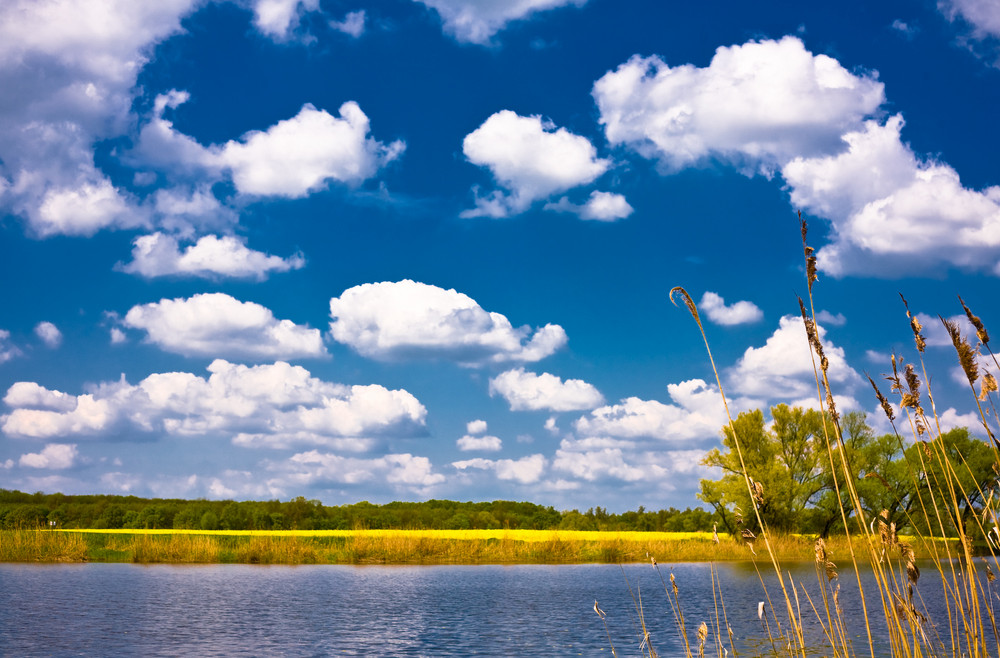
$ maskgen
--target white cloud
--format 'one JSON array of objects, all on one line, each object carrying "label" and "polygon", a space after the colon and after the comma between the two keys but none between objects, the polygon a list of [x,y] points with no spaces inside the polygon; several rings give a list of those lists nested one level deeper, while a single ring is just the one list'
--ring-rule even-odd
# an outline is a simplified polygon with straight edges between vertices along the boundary
[{"label": "white cloud", "polygon": [[63,338],[62,333],[54,323],[44,321],[37,324],[34,330],[37,337],[48,347],[54,349],[60,346]]},{"label": "white cloud", "polygon": [[10,386],[3,400],[10,407],[22,407],[67,412],[77,408],[78,401],[76,397],[62,392],[49,390],[33,382],[16,382]]},{"label": "white cloud", "polygon": [[125,333],[120,329],[116,327],[112,327],[110,330],[110,341],[112,345],[116,345],[124,343],[127,339]]},{"label": "white cloud", "polygon": [[94,143],[127,133],[132,118],[131,107],[137,76],[157,43],[181,30],[180,20],[195,6],[194,0],[168,0],[152,3],[138,3],[127,0],[13,0],[0,4],[0,88],[18,91],[7,95],[0,111],[0,182],[5,191],[0,200],[0,209],[26,218],[31,232],[41,237],[59,234],[90,235],[101,229],[142,226],[148,221],[144,211],[125,193],[116,187],[94,163]]},{"label": "white cloud", "polygon": [[203,293],[188,298],[168,299],[133,307],[123,319],[124,326],[147,331],[147,340],[164,350],[184,355],[216,356],[237,355],[258,359],[318,357],[327,355],[319,330],[297,325],[289,320],[277,320],[269,309],[252,302],[243,302],[223,293]]},{"label": "white cloud", "polygon": [[589,482],[613,480],[624,482],[644,482],[654,489],[671,490],[675,487],[670,483],[679,473],[686,476],[703,474],[707,476],[707,470],[700,466],[700,461],[704,456],[704,450],[643,451],[637,450],[629,442],[595,439],[574,440],[564,439],[553,458],[552,470],[566,473],[577,479]]},{"label": "white cloud", "polygon": [[73,466],[78,453],[76,444],[47,444],[40,453],[28,453],[21,456],[19,462],[22,467],[45,469],[66,469]]},{"label": "white cloud", "polygon": [[543,209],[561,212],[569,212],[578,215],[581,219],[603,221],[610,222],[625,218],[631,215],[634,209],[621,194],[599,191],[595,190],[591,193],[587,201],[581,205],[574,204],[566,197],[562,197],[557,202],[547,203]]},{"label": "white cloud", "polygon": [[[773,403],[782,400],[816,398],[812,352],[801,317],[785,316],[780,319],[778,328],[761,347],[750,347],[733,367],[726,371],[727,378],[735,391],[742,394],[765,397]],[[859,375],[847,365],[843,349],[826,340],[826,330],[819,324],[817,330],[829,363],[828,377],[832,385],[841,387],[840,393],[848,394],[855,385],[861,381]],[[818,356],[815,367],[819,367]]]},{"label": "white cloud", "polygon": [[524,484],[532,484],[538,482],[544,473],[548,463],[545,457],[539,453],[515,460],[509,459],[492,460],[483,458],[452,462],[452,466],[461,471],[472,469],[492,471],[499,480],[508,481],[514,481]]},{"label": "white cloud", "polygon": [[717,324],[727,326],[751,323],[760,321],[763,317],[762,310],[750,301],[738,301],[727,307],[723,298],[715,292],[706,291],[703,295],[699,305],[711,321]]},{"label": "white cloud", "polygon": [[[471,163],[489,168],[497,182],[508,192],[497,190],[485,197],[477,197],[475,208],[462,212],[463,217],[504,217],[524,211],[535,201],[565,190],[590,183],[607,170],[611,162],[596,157],[596,149],[586,138],[570,133],[564,128],[558,128],[537,116],[523,117],[509,110],[503,110],[492,115],[477,129],[465,137],[462,151]],[[604,200],[604,209],[615,202]]]},{"label": "white cloud", "polygon": [[604,403],[604,397],[594,386],[582,380],[574,379],[563,381],[558,377],[547,373],[537,374],[518,368],[503,372],[490,380],[490,395],[499,394],[509,403],[511,410],[517,411],[530,410],[568,411],[592,409]]},{"label": "white cloud", "polygon": [[[157,432],[179,437],[224,437],[243,447],[286,447],[290,445],[326,445],[351,449],[350,439],[385,436],[412,436],[423,432],[427,410],[406,390],[389,390],[377,385],[349,386],[326,382],[312,377],[306,369],[283,362],[252,367],[216,360],[208,368],[208,379],[184,372],[154,373],[135,385],[122,381],[104,383],[83,395],[73,396],[28,382],[15,383],[8,391],[5,402],[13,411],[0,417],[0,429],[11,437],[50,438],[82,435],[111,436],[121,431]],[[354,449],[369,447],[363,443],[354,445]]]},{"label": "white cloud", "polygon": [[973,435],[978,434],[984,434],[982,426],[982,421],[979,415],[974,412],[970,412],[963,414],[958,413],[955,409],[949,407],[940,415],[939,420],[942,432],[946,432],[956,428],[968,428]]},{"label": "white cloud", "polygon": [[308,103],[292,118],[280,121],[265,131],[252,131],[223,145],[203,146],[190,137],[176,131],[171,122],[162,117],[166,108],[174,108],[190,99],[187,92],[172,90],[157,97],[152,119],[142,128],[138,146],[133,156],[137,162],[182,172],[200,171],[217,176],[229,171],[238,192],[245,195],[300,198],[325,188],[331,180],[355,186],[374,176],[381,168],[399,157],[406,148],[401,140],[385,145],[369,136],[370,121],[355,101],[344,102],[339,109],[339,118]]},{"label": "white cloud", "polygon": [[457,448],[461,451],[500,451],[502,448],[502,441],[498,437],[490,435],[480,435],[476,436],[466,435],[456,441]]},{"label": "white cloud", "polygon": [[974,28],[975,36],[982,38],[988,35],[995,37],[1000,37],[1000,7],[992,0],[940,0],[938,5],[942,12],[952,20],[960,16]]},{"label": "white cloud", "polygon": [[175,237],[159,232],[137,237],[133,242],[132,261],[118,267],[122,271],[148,278],[163,276],[195,276],[205,278],[221,277],[248,278],[263,280],[272,272],[285,272],[303,267],[306,261],[299,253],[286,259],[250,249],[237,236],[224,236],[206,235],[181,250],[179,241]]},{"label": "white cloud", "polygon": [[445,481],[444,475],[435,472],[428,458],[408,454],[392,454],[370,459],[346,457],[312,451],[296,454],[285,462],[273,464],[270,469],[277,474],[267,482],[269,487],[281,491],[293,485],[296,489],[310,485],[351,485],[386,481],[393,489],[424,492]]},{"label": "white cloud", "polygon": [[10,341],[10,333],[8,330],[0,329],[0,365],[21,354],[20,349],[13,345]]},{"label": "white cloud", "polygon": [[798,38],[788,36],[778,41],[768,40],[718,48],[708,68],[685,65],[671,67],[657,57],[634,57],[596,82],[593,91],[609,143],[629,145],[647,158],[656,158],[669,169],[679,169],[709,158],[730,162],[749,170],[769,172],[796,156],[827,153],[837,148],[840,136],[877,110],[884,100],[883,85],[872,76],[854,76],[831,57],[809,53]]},{"label": "white cloud", "polygon": [[532,333],[529,327],[514,328],[506,317],[498,313],[486,311],[465,294],[409,280],[360,285],[346,290],[341,296],[330,300],[331,332],[334,339],[351,347],[364,356],[386,360],[421,357],[450,359],[466,365],[511,361],[532,362],[547,357],[566,344],[568,338],[560,325],[548,324]]},{"label": "white cloud", "polygon": [[834,314],[825,310],[820,310],[816,315],[816,320],[823,325],[840,327],[846,325],[848,319],[841,313]]},{"label": "white cloud", "polygon": [[300,198],[325,187],[330,180],[356,185],[374,176],[381,167],[399,157],[405,147],[401,140],[385,145],[369,137],[369,121],[356,102],[348,101],[339,108],[340,119],[307,103],[295,117],[279,122],[264,132],[250,132],[240,142],[230,141],[219,151],[219,161],[231,171],[236,188],[243,194]]},{"label": "white cloud", "polygon": [[317,11],[319,7],[319,0],[255,0],[253,5],[254,19],[254,24],[260,32],[276,40],[286,39],[297,26],[303,14],[310,11]]},{"label": "white cloud", "polygon": [[203,183],[192,188],[180,187],[159,189],[152,196],[152,207],[157,225],[168,231],[180,234],[184,237],[191,237],[196,231],[215,230],[229,230],[238,223],[238,216],[232,208],[223,205],[211,190],[210,185]]},{"label": "white cloud", "polygon": [[588,0],[414,0],[437,11],[443,22],[445,31],[459,41],[487,45],[495,34],[504,29],[509,22],[524,19],[533,13],[565,6],[582,6]]},{"label": "white cloud", "polygon": [[835,240],[817,253],[819,267],[835,276],[862,273],[898,276],[905,272],[934,272],[947,265],[968,269],[1000,271],[997,249],[1000,245],[1000,185],[978,192],[962,187],[957,173],[945,164],[920,160],[901,140],[902,118],[896,115],[882,125],[867,121],[861,130],[848,133],[842,138],[848,149],[840,154],[813,158],[797,158],[783,167],[783,175],[790,185],[792,204],[833,220]]},{"label": "white cloud", "polygon": [[[577,435],[589,437],[603,436],[623,438],[648,438],[679,443],[702,440],[717,436],[726,421],[725,408],[717,388],[700,379],[696,379],[668,385],[668,392],[675,404],[666,404],[656,401],[630,397],[617,404],[599,408],[575,421]],[[731,412],[761,406],[756,400],[738,399],[729,401]]]},{"label": "white cloud", "polygon": [[347,12],[343,20],[339,21],[331,21],[329,24],[331,28],[349,35],[354,38],[358,38],[365,32],[366,12],[362,10]]},{"label": "white cloud", "polygon": [[479,435],[485,433],[488,428],[486,421],[479,419],[481,420],[474,420],[467,423],[467,433],[471,435]]}]

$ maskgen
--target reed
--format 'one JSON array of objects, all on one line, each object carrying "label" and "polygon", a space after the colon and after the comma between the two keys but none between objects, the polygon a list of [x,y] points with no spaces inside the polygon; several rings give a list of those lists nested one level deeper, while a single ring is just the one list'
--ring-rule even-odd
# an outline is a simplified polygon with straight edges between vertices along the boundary
[{"label": "reed", "polygon": [[[814,543],[819,594],[815,598],[783,572],[788,540],[770,531],[761,513],[765,492],[747,468],[742,447],[696,304],[682,287],[671,290],[670,299],[680,298],[698,327],[719,389],[752,509],[748,515],[757,521],[758,534],[742,529],[757,568],[758,561],[772,568],[780,592],[769,592],[762,574],[758,571],[763,600],[757,612],[774,655],[804,656],[820,653],[836,656],[876,655],[875,633],[888,638],[892,656],[911,657],[930,655],[984,656],[1000,650],[1000,634],[993,607],[992,583],[1000,549],[999,502],[994,491],[983,491],[962,455],[950,458],[941,439],[942,432],[923,356],[926,345],[920,322],[902,299],[918,355],[917,363],[905,364],[893,354],[889,379],[896,402],[893,406],[869,376],[875,395],[893,428],[900,447],[917,445],[918,466],[906,461],[911,481],[921,483],[909,520],[931,531],[903,540],[886,510],[865,510],[855,485],[858,475],[848,462],[833,390],[827,373],[829,365],[816,325],[813,289],[816,278],[816,259],[807,241],[807,225],[800,219],[808,296],[798,303],[813,360],[818,408],[824,413],[823,450],[831,471],[846,533],[836,548],[827,540]],[[962,308],[976,332],[977,344],[962,336],[957,323],[941,318],[967,381],[992,451],[994,471],[1000,472],[1000,444],[990,424],[996,421],[996,377],[982,367],[990,361],[1000,372],[1000,364],[989,347],[989,334],[979,319],[959,297]],[[947,620],[931,620],[915,588],[921,573],[915,562],[919,556],[931,556],[940,580]],[[839,600],[841,572],[853,576],[859,589],[865,628],[861,638],[847,630]],[[693,656],[693,643],[680,608],[680,595],[671,577],[672,590],[664,586],[685,656]],[[726,655],[721,618],[727,614],[713,565],[712,576],[716,623],[713,651],[721,658]],[[827,647],[807,646],[803,631],[805,615],[812,615],[821,626]],[[876,607],[868,607],[860,566],[865,565],[874,573]],[[977,560],[972,546],[976,537],[986,537],[988,555]],[[709,629],[704,623],[698,629],[698,655],[704,655]],[[642,630],[639,640],[646,656],[656,655]],[[952,528],[958,533],[958,542],[936,540],[932,535],[947,536]],[[831,559],[831,552],[846,557],[839,567]],[[971,520],[962,511],[973,508],[973,501],[979,501]]]}]

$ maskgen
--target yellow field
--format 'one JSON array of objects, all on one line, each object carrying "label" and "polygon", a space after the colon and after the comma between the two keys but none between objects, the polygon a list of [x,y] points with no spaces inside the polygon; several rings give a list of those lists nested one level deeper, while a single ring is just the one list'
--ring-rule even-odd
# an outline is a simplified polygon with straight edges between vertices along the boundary
[{"label": "yellow field", "polygon": [[[663,563],[751,560],[755,557],[748,546],[721,534],[718,546],[712,540],[712,532],[621,532],[530,530],[362,530],[274,531],[233,531],[108,529],[0,530],[0,562],[69,561],[118,561],[150,563],[344,564],[505,564],[622,563],[647,561],[652,557]],[[772,537],[771,549],[784,560],[805,560],[813,558],[813,538],[802,536]],[[832,538],[826,544],[834,560],[847,559],[850,553],[843,538]]]}]

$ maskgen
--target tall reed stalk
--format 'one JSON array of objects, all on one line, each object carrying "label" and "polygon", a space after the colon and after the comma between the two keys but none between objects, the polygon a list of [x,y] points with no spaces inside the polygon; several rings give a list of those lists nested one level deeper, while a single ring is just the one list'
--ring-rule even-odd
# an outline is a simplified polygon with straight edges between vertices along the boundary
[{"label": "tall reed stalk", "polygon": [[[854,572],[865,629],[863,647],[858,647],[846,625],[840,600],[839,572],[822,539],[816,542],[815,555],[820,596],[816,599],[784,573],[775,546],[776,539],[760,510],[766,494],[746,466],[745,447],[734,424],[726,394],[696,305],[684,288],[674,287],[668,296],[676,306],[679,297],[698,326],[718,388],[759,533],[742,530],[754,557],[753,545],[762,546],[781,592],[776,608],[761,572],[757,571],[764,601],[757,613],[775,655],[804,656],[819,652],[837,656],[878,655],[875,627],[882,628],[892,656],[911,658],[925,655],[986,656],[1000,645],[992,584],[1000,545],[999,494],[983,489],[963,455],[949,459],[923,355],[926,344],[921,323],[902,299],[915,343],[922,383],[915,364],[905,364],[893,354],[888,379],[897,402],[892,405],[869,375],[869,382],[892,427],[900,450],[916,445],[917,464],[903,458],[915,493],[914,509],[905,511],[911,526],[927,528],[929,533],[918,532],[912,543],[901,540],[887,510],[866,510],[856,484],[859,475],[849,461],[824,348],[817,325],[812,285],[817,281],[817,261],[807,239],[807,225],[799,214],[808,295],[798,303],[812,359],[818,405],[823,417],[822,448],[831,472],[851,568]],[[996,376],[982,370],[984,348],[999,372],[1000,364],[989,346],[989,335],[980,320],[959,296],[959,303],[976,332],[977,344],[972,345],[955,322],[942,318],[973,396],[981,423],[993,452],[994,470],[1000,474],[1000,445],[989,420],[997,418],[995,396],[998,390]],[[916,586],[920,577],[916,554],[932,556],[947,614],[947,631],[942,638]],[[677,589],[671,574],[672,591],[664,587],[686,656],[693,656]],[[729,654],[721,639],[719,610],[729,620],[713,564],[711,576],[716,617],[714,650],[720,658]],[[803,614],[815,616],[828,647],[807,646],[803,631]],[[977,561],[973,553],[973,536],[986,537],[989,556]],[[869,566],[876,590],[867,597],[861,567]],[[902,414],[910,431],[908,440],[898,430],[897,413]],[[967,523],[962,511],[975,509],[974,501],[985,501]],[[699,655],[704,653],[706,626],[699,627]],[[953,531],[958,535],[954,545],[934,539],[947,536]],[[880,602],[876,608],[869,605],[869,597]],[[922,398],[928,402],[930,414],[925,411]]]}]

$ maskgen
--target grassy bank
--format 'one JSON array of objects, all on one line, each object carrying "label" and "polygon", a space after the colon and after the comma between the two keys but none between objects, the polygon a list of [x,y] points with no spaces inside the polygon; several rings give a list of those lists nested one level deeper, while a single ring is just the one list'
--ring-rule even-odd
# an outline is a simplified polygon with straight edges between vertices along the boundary
[{"label": "grassy bank", "polygon": [[[664,563],[711,561],[748,560],[752,557],[749,547],[722,534],[718,545],[714,544],[711,533],[597,532],[511,530],[408,530],[300,531],[85,530],[0,530],[0,562],[86,562],[300,564],[455,564],[620,563],[648,561],[651,556]],[[772,549],[784,560],[804,560],[814,558],[813,537],[786,536],[772,540]],[[830,553],[848,558],[847,544],[835,538],[827,542]]]}]

